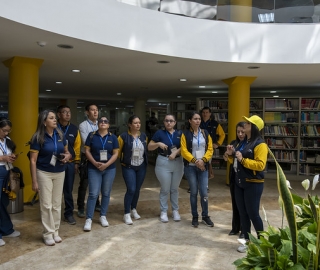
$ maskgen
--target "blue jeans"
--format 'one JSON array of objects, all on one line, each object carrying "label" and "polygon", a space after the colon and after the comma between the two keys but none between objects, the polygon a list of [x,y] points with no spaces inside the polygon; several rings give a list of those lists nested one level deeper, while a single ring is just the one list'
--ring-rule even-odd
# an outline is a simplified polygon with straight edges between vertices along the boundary
[{"label": "blue jeans", "polygon": [[141,186],[143,184],[146,173],[146,166],[145,162],[139,166],[123,166],[122,164],[122,173],[127,189],[124,199],[124,208],[125,214],[131,213],[130,212],[132,208],[133,209],[137,207],[137,203],[139,198]]},{"label": "blue jeans", "polygon": [[2,236],[9,235],[14,232],[13,225],[9,214],[7,210],[7,208],[9,204],[9,199],[7,194],[2,191],[2,188],[7,178],[9,171],[6,170],[5,166],[0,166],[0,239],[2,239]]},{"label": "blue jeans", "polygon": [[208,170],[202,171],[195,166],[190,166],[190,165],[184,167],[184,173],[188,181],[190,189],[190,196],[191,212],[193,217],[198,217],[197,204],[198,199],[197,198],[198,190],[200,194],[200,199],[202,210],[202,217],[204,217],[208,216],[208,197],[207,193],[208,179]]},{"label": "blue jeans", "polygon": [[75,164],[72,162],[70,162],[66,164],[65,177],[64,181],[63,192],[65,204],[64,216],[67,217],[72,216],[73,214],[74,207],[73,194],[72,196],[74,182],[75,172]]},{"label": "blue jeans", "polygon": [[92,169],[88,168],[88,175],[89,193],[87,202],[87,206],[86,219],[92,219],[94,214],[95,205],[100,191],[102,195],[100,216],[106,216],[109,204],[110,199],[110,195],[116,172],[116,168],[111,169],[107,169],[103,171],[99,171],[98,169]]},{"label": "blue jeans", "polygon": [[159,196],[160,202],[160,208],[162,212],[167,212],[168,208],[168,197],[170,193],[170,198],[172,210],[179,210],[178,202],[179,192],[179,187],[183,173],[183,162],[181,157],[177,158],[173,160],[170,160],[166,157],[158,155],[156,162],[155,171],[156,176],[160,183],[161,187]]},{"label": "blue jeans", "polygon": [[264,229],[262,220],[259,213],[260,204],[260,200],[263,192],[264,184],[262,183],[256,183],[246,182],[245,180],[241,180],[241,184],[236,178],[235,185],[235,198],[237,206],[239,211],[242,230],[242,233],[244,233],[245,239],[249,239],[248,233],[252,232],[251,231],[251,221],[257,233],[257,234]]}]

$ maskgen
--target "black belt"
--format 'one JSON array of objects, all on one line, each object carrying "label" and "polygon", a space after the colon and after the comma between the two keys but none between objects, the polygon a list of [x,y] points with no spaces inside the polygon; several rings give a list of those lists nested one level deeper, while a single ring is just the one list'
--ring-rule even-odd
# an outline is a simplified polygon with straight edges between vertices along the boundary
[{"label": "black belt", "polygon": [[[165,154],[160,153],[158,154],[165,157],[169,157],[169,155],[165,155]],[[180,156],[181,155],[177,156],[174,158],[179,158]]]}]

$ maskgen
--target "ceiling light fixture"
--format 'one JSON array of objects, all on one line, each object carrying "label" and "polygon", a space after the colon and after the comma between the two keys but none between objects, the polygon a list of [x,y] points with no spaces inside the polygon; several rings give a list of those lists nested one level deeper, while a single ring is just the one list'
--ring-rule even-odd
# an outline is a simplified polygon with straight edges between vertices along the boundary
[{"label": "ceiling light fixture", "polygon": [[279,98],[277,97],[280,97],[276,95],[272,97]]},{"label": "ceiling light fixture", "polygon": [[117,94],[118,96],[122,95],[122,93],[118,92]]},{"label": "ceiling light fixture", "polygon": [[216,91],[212,91],[212,93],[219,93]]},{"label": "ceiling light fixture", "polygon": [[177,96],[177,98],[181,98],[183,96]]},{"label": "ceiling light fixture", "polygon": [[77,73],[81,72],[79,69],[74,69],[71,71]]},{"label": "ceiling light fixture", "polygon": [[64,44],[58,44],[57,47],[64,49],[73,49],[73,46],[72,45]]},{"label": "ceiling light fixture", "polygon": [[206,88],[206,86],[199,86],[199,88]]},{"label": "ceiling light fixture", "polygon": [[164,64],[171,63],[169,61],[161,60],[156,62],[160,64]]},{"label": "ceiling light fixture", "polygon": [[180,79],[181,82],[186,82],[188,80],[186,79]]},{"label": "ceiling light fixture", "polygon": [[56,84],[62,84],[62,82],[58,81],[57,80]]},{"label": "ceiling light fixture", "polygon": [[248,69],[259,69],[261,67],[257,66],[249,66]]},{"label": "ceiling light fixture", "polygon": [[270,93],[276,93],[278,91],[270,91]]},{"label": "ceiling light fixture", "polygon": [[50,92],[53,90],[48,89],[44,91]]}]

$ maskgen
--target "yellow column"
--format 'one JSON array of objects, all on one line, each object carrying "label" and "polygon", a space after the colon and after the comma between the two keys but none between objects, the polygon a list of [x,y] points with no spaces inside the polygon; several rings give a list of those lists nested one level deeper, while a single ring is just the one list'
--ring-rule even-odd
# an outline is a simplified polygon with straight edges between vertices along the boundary
[{"label": "yellow column", "polygon": [[34,193],[32,190],[32,183],[29,166],[29,161],[26,155],[30,147],[25,145],[30,139],[33,133],[35,132],[37,124],[38,113],[39,79],[39,69],[43,62],[43,59],[37,59],[21,57],[13,57],[3,62],[5,66],[9,68],[9,95],[8,93],[9,101],[8,108],[9,118],[12,123],[12,132],[10,136],[17,146],[16,153],[23,152],[14,164],[14,165],[22,170],[25,185],[24,192],[24,202],[28,202],[32,200]]},{"label": "yellow column", "polygon": [[[257,78],[255,77],[243,77],[239,76],[223,80],[229,87],[228,96],[228,143],[237,138],[236,137],[236,126],[238,122],[243,121],[242,116],[249,116],[250,104],[250,86],[252,82]],[[229,166],[227,166],[227,178],[226,182],[229,183]]]},{"label": "yellow column", "polygon": [[230,7],[230,21],[239,22],[252,22],[252,0],[231,0]]}]

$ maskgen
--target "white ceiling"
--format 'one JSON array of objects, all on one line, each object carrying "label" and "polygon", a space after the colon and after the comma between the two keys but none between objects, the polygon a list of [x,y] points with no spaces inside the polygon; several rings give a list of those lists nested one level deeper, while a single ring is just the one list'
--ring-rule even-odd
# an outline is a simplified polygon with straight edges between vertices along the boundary
[{"label": "white ceiling", "polygon": [[[228,88],[221,80],[236,76],[253,76],[258,78],[253,82],[251,89],[251,97],[272,96],[270,90],[277,90],[277,94],[281,97],[296,96],[319,96],[318,86],[320,85],[319,64],[298,64],[294,65],[239,63],[227,63],[178,58],[152,54],[101,45],[59,35],[17,23],[0,17],[0,61],[16,56],[45,59],[40,69],[40,84],[39,93],[41,98],[76,98],[83,101],[91,100],[101,104],[113,101],[117,103],[131,103],[135,98],[140,97],[146,98],[149,102],[166,102],[178,100],[176,96],[181,95],[183,100],[193,100],[197,97],[227,97]],[[0,65],[0,95],[2,100],[6,99],[8,88],[8,70],[4,65]],[[67,44],[72,45],[74,49],[62,49],[56,46],[59,44]],[[46,46],[40,47],[36,42],[45,40]],[[80,69],[81,73],[72,73],[71,69]],[[248,69],[249,66],[259,66],[259,69]],[[156,61],[170,61],[166,64],[160,64]],[[179,78],[185,78],[188,82],[180,82]],[[61,85],[56,84],[55,81],[62,81]],[[200,85],[207,88],[199,89]],[[52,92],[45,92],[48,88]],[[218,91],[217,95],[211,92]],[[122,95],[118,96],[119,91]]]}]

